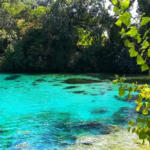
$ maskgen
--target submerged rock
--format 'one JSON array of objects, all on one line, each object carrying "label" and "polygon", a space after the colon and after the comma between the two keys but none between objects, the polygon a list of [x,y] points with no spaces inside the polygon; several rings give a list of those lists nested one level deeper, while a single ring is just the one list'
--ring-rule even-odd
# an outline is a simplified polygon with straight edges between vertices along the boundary
[{"label": "submerged rock", "polygon": [[80,93],[84,93],[86,91],[73,91],[73,93],[80,94]]},{"label": "submerged rock", "polygon": [[70,86],[63,88],[64,89],[71,89],[79,87],[77,86]]},{"label": "submerged rock", "polygon": [[94,122],[89,122],[84,124],[84,123],[74,127],[76,127],[76,130],[77,128],[80,129],[97,129],[102,128],[105,126],[100,123],[93,121]]},{"label": "submerged rock", "polygon": [[[142,145],[142,141],[140,141],[136,134],[128,133],[125,129],[121,129],[117,132],[113,132],[109,134],[105,135],[89,136],[85,136],[79,137],[76,141],[76,145],[69,147],[71,148],[63,149],[66,150],[148,150],[150,149],[149,144],[147,141],[144,145]],[[88,144],[83,144],[86,143]]]},{"label": "submerged rock", "polygon": [[42,78],[40,79],[35,80],[35,82],[46,82],[46,80]]},{"label": "submerged rock", "polygon": [[67,79],[62,83],[73,84],[84,84],[95,83],[99,83],[103,81],[90,79],[78,78],[69,78],[71,79]]},{"label": "submerged rock", "polygon": [[18,77],[22,77],[19,75],[12,75],[10,76],[5,78],[5,80],[14,80],[20,78]]},{"label": "submerged rock", "polygon": [[19,144],[15,146],[15,150],[35,150],[29,143],[25,142],[20,144]]},{"label": "submerged rock", "polygon": [[100,94],[93,93],[90,95],[95,96],[99,95]]},{"label": "submerged rock", "polygon": [[103,91],[99,93],[101,94],[99,95],[103,95],[107,92]]},{"label": "submerged rock", "polygon": [[96,100],[92,100],[91,102],[96,102]]},{"label": "submerged rock", "polygon": [[37,85],[35,82],[31,84],[34,86],[38,86]]},{"label": "submerged rock", "polygon": [[107,110],[103,109],[98,109],[100,110],[95,110],[90,113],[94,114],[103,114],[109,112]]},{"label": "submerged rock", "polygon": [[117,96],[116,94],[114,97],[115,98],[118,100],[123,101],[132,102],[136,100],[138,96],[139,95],[132,95],[131,99],[129,100],[128,101],[127,96],[121,97]]},{"label": "submerged rock", "polygon": [[77,125],[71,127],[72,130],[74,130],[74,133],[79,133],[77,132],[84,131],[86,134],[86,132],[96,134],[109,134],[111,132],[111,128],[108,126],[107,126],[95,121],[91,122],[87,122],[81,123]]},{"label": "submerged rock", "polygon": [[136,113],[134,108],[126,107],[121,107],[118,111],[113,114],[113,122],[114,120],[115,124],[119,124],[123,125],[127,123],[128,121],[132,119],[132,116]]}]

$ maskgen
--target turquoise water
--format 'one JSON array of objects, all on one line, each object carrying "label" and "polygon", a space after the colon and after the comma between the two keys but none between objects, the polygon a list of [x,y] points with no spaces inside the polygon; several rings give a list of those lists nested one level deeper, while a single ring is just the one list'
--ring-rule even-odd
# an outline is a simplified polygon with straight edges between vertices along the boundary
[{"label": "turquoise water", "polygon": [[[93,77],[93,75],[55,75],[57,74],[49,75],[26,75],[20,74],[16,75],[6,74],[0,74],[0,150],[18,150],[27,149],[44,150],[62,149],[67,147],[70,145],[75,144],[75,141],[78,136],[86,135],[107,134],[107,125],[116,125],[125,126],[127,121],[131,119],[134,116],[132,111],[134,106],[134,101],[133,103],[117,97],[119,85],[113,85],[109,79],[104,79],[105,75],[98,75],[97,77]],[[73,80],[78,79],[78,84],[74,84]]]}]

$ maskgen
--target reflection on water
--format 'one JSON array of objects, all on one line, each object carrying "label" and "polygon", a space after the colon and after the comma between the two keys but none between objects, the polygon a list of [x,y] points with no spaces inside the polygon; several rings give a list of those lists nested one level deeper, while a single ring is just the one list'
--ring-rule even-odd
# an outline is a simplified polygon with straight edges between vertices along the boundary
[{"label": "reflection on water", "polygon": [[102,76],[78,75],[14,75],[0,74],[0,142],[0,149],[8,150],[33,149],[39,150],[48,149],[62,149],[70,145],[75,144],[76,137],[83,135],[109,134],[111,131],[111,125],[119,125],[124,126],[129,119],[134,116],[133,113],[134,102],[125,101],[126,98],[120,99],[114,95],[118,95],[118,85],[113,85],[110,80],[101,77]]}]

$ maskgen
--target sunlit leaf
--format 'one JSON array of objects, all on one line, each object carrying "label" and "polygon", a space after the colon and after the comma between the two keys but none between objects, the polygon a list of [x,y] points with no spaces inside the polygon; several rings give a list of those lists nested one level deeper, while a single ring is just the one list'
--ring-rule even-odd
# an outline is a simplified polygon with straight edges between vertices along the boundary
[{"label": "sunlit leaf", "polygon": [[133,46],[128,39],[125,41],[125,46],[130,47],[132,47]]},{"label": "sunlit leaf", "polygon": [[120,86],[119,89],[119,95],[120,97],[124,95],[125,95],[125,87]]},{"label": "sunlit leaf", "polygon": [[130,2],[129,0],[124,0],[121,4],[121,8],[122,10],[126,10],[129,6]]},{"label": "sunlit leaf", "polygon": [[120,15],[121,13],[120,9],[118,7],[114,7],[113,10],[116,14]]},{"label": "sunlit leaf", "polygon": [[135,49],[133,45],[132,47],[129,51],[130,55],[130,57],[135,57],[139,54],[138,53]]},{"label": "sunlit leaf", "polygon": [[150,23],[150,18],[148,17],[142,17],[141,26],[146,25],[149,21]]},{"label": "sunlit leaf", "polygon": [[149,58],[150,56],[150,47],[148,50],[147,56],[148,55]]},{"label": "sunlit leaf", "polygon": [[119,18],[128,28],[130,26],[131,22],[131,16],[132,18],[131,14],[130,14],[127,12],[126,12],[121,16]]},{"label": "sunlit leaf", "polygon": [[111,0],[114,6],[115,5],[118,3],[118,0]]},{"label": "sunlit leaf", "polygon": [[149,32],[149,30],[147,30],[144,35],[143,38],[144,40],[145,38]]},{"label": "sunlit leaf", "polygon": [[112,83],[114,84],[118,83],[118,78],[117,80],[113,80]]},{"label": "sunlit leaf", "polygon": [[148,113],[147,109],[144,109],[142,112],[143,115],[148,115]]},{"label": "sunlit leaf", "polygon": [[137,58],[137,64],[140,65],[145,64],[145,62],[141,56],[142,55],[138,55]]},{"label": "sunlit leaf", "polygon": [[150,108],[150,102],[146,102],[146,108]]},{"label": "sunlit leaf", "polygon": [[141,66],[142,72],[148,70],[149,68],[150,67],[146,64],[144,64]]},{"label": "sunlit leaf", "polygon": [[122,28],[121,32],[118,33],[121,34],[121,35],[125,33],[125,30],[126,29]]},{"label": "sunlit leaf", "polygon": [[143,105],[143,103],[139,103],[137,107],[136,106],[136,111],[139,111],[140,109]]},{"label": "sunlit leaf", "polygon": [[145,14],[144,12],[139,18],[140,21],[141,19]]},{"label": "sunlit leaf", "polygon": [[119,82],[124,82],[126,79],[127,78],[120,78]]},{"label": "sunlit leaf", "polygon": [[119,74],[118,76],[116,73],[115,78],[119,78]]},{"label": "sunlit leaf", "polygon": [[127,123],[131,126],[134,126],[134,121],[131,120]]},{"label": "sunlit leaf", "polygon": [[121,27],[122,23],[122,21],[118,20],[115,24],[120,27]]},{"label": "sunlit leaf", "polygon": [[128,36],[132,36],[132,37],[137,35],[138,33],[137,27],[131,27],[131,29],[125,34]]},{"label": "sunlit leaf", "polygon": [[142,44],[142,48],[140,49],[146,49],[149,45],[149,43],[145,40]]}]

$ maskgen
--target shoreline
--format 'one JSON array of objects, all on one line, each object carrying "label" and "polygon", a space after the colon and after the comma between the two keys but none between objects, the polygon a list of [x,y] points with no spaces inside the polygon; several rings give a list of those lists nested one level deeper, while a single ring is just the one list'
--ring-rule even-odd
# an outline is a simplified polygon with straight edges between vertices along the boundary
[{"label": "shoreline", "polygon": [[90,136],[85,136],[81,137],[76,140],[76,145],[72,146],[71,146],[68,148],[62,150],[150,150],[150,147],[148,141],[147,142],[146,140],[144,145],[142,145],[142,140],[139,140],[138,136],[134,133],[133,135],[130,131],[129,134],[126,129],[120,129],[117,131],[112,132],[109,134],[104,135]]}]

